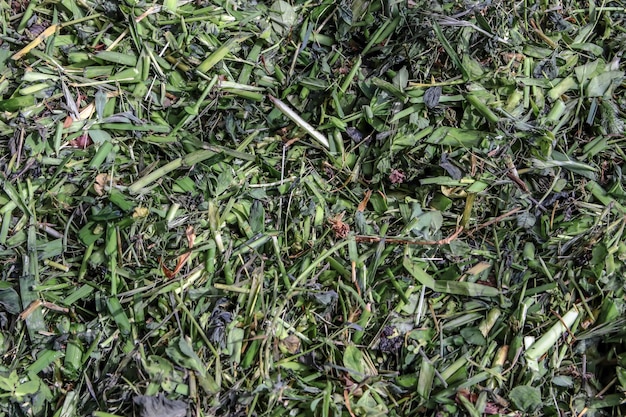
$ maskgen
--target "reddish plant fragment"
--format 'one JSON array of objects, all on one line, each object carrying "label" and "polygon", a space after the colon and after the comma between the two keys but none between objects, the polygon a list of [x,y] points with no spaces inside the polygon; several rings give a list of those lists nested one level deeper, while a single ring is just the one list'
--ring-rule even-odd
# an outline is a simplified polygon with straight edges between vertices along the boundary
[{"label": "reddish plant fragment", "polygon": [[368,203],[372,193],[372,190],[367,190],[363,199],[359,204],[356,210],[362,212],[365,211],[367,204]]},{"label": "reddish plant fragment", "polygon": [[177,264],[173,271],[171,270],[164,265],[161,259],[159,259],[162,269],[164,273],[167,278],[172,278],[178,273],[185,263],[191,254],[191,250],[194,244],[196,235],[192,226],[188,226],[186,230],[186,236],[188,241],[188,245],[190,250],[186,252],[178,257]]},{"label": "reddish plant fragment", "polygon": [[402,171],[395,169],[393,169],[390,174],[389,176],[389,180],[390,180],[392,184],[399,184],[403,183],[406,177],[404,173]]},{"label": "reddish plant fragment", "polygon": [[[506,413],[507,410],[506,407],[499,406],[498,404],[494,402],[488,401],[485,405],[483,412],[486,415],[490,415],[501,414]],[[478,397],[477,393],[473,393],[466,389],[462,389],[457,392],[456,402],[460,404],[459,396],[462,396],[468,400],[473,404],[476,404]]]},{"label": "reddish plant fragment", "polygon": [[80,136],[70,141],[69,144],[72,147],[81,149],[85,149],[93,143],[91,139],[88,134],[89,133],[85,133]]},{"label": "reddish plant fragment", "polygon": [[335,233],[335,237],[340,239],[344,238],[349,234],[350,230],[350,226],[342,221],[344,214],[343,212],[328,220],[331,225],[332,229]]}]

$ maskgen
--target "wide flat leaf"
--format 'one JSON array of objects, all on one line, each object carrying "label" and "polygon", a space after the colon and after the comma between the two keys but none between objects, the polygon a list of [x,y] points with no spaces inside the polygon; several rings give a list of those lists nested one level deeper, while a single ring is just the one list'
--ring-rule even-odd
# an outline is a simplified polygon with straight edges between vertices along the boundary
[{"label": "wide flat leaf", "polygon": [[602,97],[609,91],[612,86],[616,86],[620,84],[624,78],[624,71],[606,71],[594,77],[590,80],[586,90],[587,97]]},{"label": "wide flat leaf", "polygon": [[353,345],[346,346],[343,356],[343,364],[354,380],[359,381],[363,380],[366,376],[366,370],[367,368],[364,362],[363,354],[360,349]]},{"label": "wide flat leaf", "polygon": [[139,408],[139,417],[184,417],[187,413],[187,405],[184,401],[171,400],[167,398],[162,394],[157,395],[159,396],[153,396],[139,395],[134,397],[133,400],[134,404]]},{"label": "wide flat leaf", "polygon": [[529,413],[532,413],[542,406],[541,393],[539,388],[524,385],[513,387],[509,395],[509,398],[518,410]]},{"label": "wide flat leaf", "polygon": [[283,34],[291,28],[297,19],[297,14],[293,6],[283,0],[276,0],[272,5],[270,9],[272,13],[271,14],[274,19],[273,26],[274,31],[279,34]]},{"label": "wide flat leaf", "polygon": [[487,132],[449,127],[440,127],[433,132],[426,140],[427,143],[442,145],[465,147],[470,148],[478,145],[488,136]]},{"label": "wide flat leaf", "polygon": [[414,262],[405,256],[403,264],[406,270],[419,282],[429,288],[437,292],[475,297],[496,297],[501,294],[500,290],[489,286],[475,283],[439,280],[435,280],[426,272]]},{"label": "wide flat leaf", "polygon": [[0,288],[0,307],[10,314],[17,314],[21,312],[20,299],[18,293],[12,288]]}]

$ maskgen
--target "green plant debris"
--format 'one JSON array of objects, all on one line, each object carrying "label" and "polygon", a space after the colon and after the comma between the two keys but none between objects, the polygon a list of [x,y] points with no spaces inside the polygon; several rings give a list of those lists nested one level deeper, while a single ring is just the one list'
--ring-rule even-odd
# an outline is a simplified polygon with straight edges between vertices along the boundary
[{"label": "green plant debris", "polygon": [[0,416],[340,416],[623,415],[626,394],[625,92],[626,4],[622,1],[582,2],[350,1],[79,1],[0,1],[0,184]]}]

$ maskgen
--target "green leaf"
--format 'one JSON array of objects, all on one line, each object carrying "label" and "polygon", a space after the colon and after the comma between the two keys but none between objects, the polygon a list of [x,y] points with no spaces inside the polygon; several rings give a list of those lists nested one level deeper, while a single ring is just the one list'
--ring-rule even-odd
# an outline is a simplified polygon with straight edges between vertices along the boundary
[{"label": "green leaf", "polygon": [[611,86],[616,86],[620,84],[624,78],[624,71],[607,71],[598,75],[591,79],[587,87],[586,93],[587,97],[602,97],[609,91]]},{"label": "green leaf", "polygon": [[21,310],[19,294],[12,288],[0,288],[0,305],[4,310],[10,314],[19,314]]},{"label": "green leaf", "polygon": [[433,28],[436,36],[439,40],[456,68],[462,73],[464,80],[468,81],[470,78],[470,74],[463,65],[460,58],[456,51],[444,35],[440,25],[439,25],[435,19],[433,22]]},{"label": "green leaf", "polygon": [[110,201],[124,211],[127,212],[131,210],[136,206],[136,202],[128,200],[125,195],[120,191],[116,188],[112,188],[110,192],[109,197]]},{"label": "green leaf", "polygon": [[498,297],[501,293],[499,289],[485,285],[469,282],[447,281],[439,280],[435,282],[433,290],[437,292],[475,297]]},{"label": "green leaf", "polygon": [[272,27],[276,33],[281,35],[287,32],[296,22],[298,17],[294,8],[287,2],[282,0],[278,0],[273,3],[271,7]]},{"label": "green leaf", "polygon": [[622,391],[626,391],[626,369],[622,367],[617,367],[617,375]]},{"label": "green leaf", "polygon": [[480,63],[472,58],[468,55],[463,55],[462,59],[462,63],[463,67],[468,75],[470,80],[476,80],[482,77],[484,73],[484,71]]},{"label": "green leaf", "polygon": [[416,375],[409,374],[405,374],[400,376],[396,378],[396,383],[400,386],[407,389],[412,388],[414,389],[416,387],[418,379]]},{"label": "green leaf", "polygon": [[430,206],[437,210],[441,211],[445,211],[450,209],[451,206],[452,208],[452,200],[445,196],[445,195],[437,193],[430,202]]},{"label": "green leaf", "polygon": [[579,83],[585,82],[600,73],[606,64],[603,60],[595,60],[597,61],[588,62],[583,65],[578,66],[573,70]]},{"label": "green leaf", "polygon": [[239,364],[241,361],[242,346],[245,335],[244,329],[239,327],[233,326],[228,333],[226,344],[230,361],[233,364]]},{"label": "green leaf", "polygon": [[561,387],[570,388],[574,386],[574,382],[571,376],[561,375],[557,376],[552,379],[552,384]]},{"label": "green leaf", "polygon": [[37,378],[38,379],[28,381],[17,386],[14,393],[17,398],[20,398],[27,395],[31,395],[37,393],[40,387],[41,381]]},{"label": "green leaf", "polygon": [[206,376],[206,367],[194,351],[187,338],[179,337],[176,344],[176,340],[172,340],[166,350],[167,355],[176,363],[186,368],[194,370],[202,376]]},{"label": "green leaf", "polygon": [[96,54],[95,57],[102,60],[125,66],[133,67],[137,65],[137,58],[134,54],[116,52],[112,51],[101,51]]},{"label": "green leaf", "polygon": [[431,289],[435,287],[435,280],[420,267],[407,256],[405,256],[403,261],[403,265],[406,270],[423,285]]},{"label": "green leaf", "polygon": [[250,36],[247,35],[241,35],[243,36],[233,37],[229,39],[221,46],[211,53],[197,68],[198,71],[202,73],[206,73],[217,64],[223,60],[226,56],[236,48],[244,41]]},{"label": "green leaf", "polygon": [[552,151],[552,159],[548,159],[544,161],[533,159],[533,166],[538,169],[544,169],[556,167],[561,167],[580,175],[592,180],[595,180],[596,176],[596,168],[584,163],[574,160],[573,160],[563,153],[556,151]]},{"label": "green leaf", "polygon": [[412,229],[412,232],[419,236],[420,235],[427,239],[431,239],[440,229],[443,223],[443,217],[440,211],[429,211],[424,213],[417,218],[417,222]]},{"label": "green leaf", "polygon": [[95,95],[95,105],[96,113],[98,120],[102,120],[104,117],[104,111],[107,101],[107,95],[100,89],[99,88]]},{"label": "green leaf", "polygon": [[112,141],[112,139],[111,135],[107,132],[103,130],[95,129],[91,129],[88,133],[90,138],[94,143],[95,144],[99,145],[108,142]]},{"label": "green leaf", "polygon": [[220,173],[217,179],[216,192],[215,190],[216,195],[220,195],[230,188],[233,181],[233,176],[229,169],[227,169]]},{"label": "green leaf", "polygon": [[250,212],[248,223],[249,223],[253,233],[256,234],[265,231],[265,211],[262,202],[258,200],[254,200],[251,207]]},{"label": "green leaf", "polygon": [[348,345],[344,351],[343,360],[343,364],[350,374],[353,379],[357,381],[361,381],[367,376],[365,371],[366,367],[364,361],[362,352],[354,345]]},{"label": "green leaf", "polygon": [[462,129],[450,127],[439,127],[426,140],[427,143],[449,146],[457,146],[469,148],[479,145],[487,136],[486,132],[475,130]]},{"label": "green leaf", "polygon": [[527,386],[517,386],[512,389],[509,395],[510,399],[517,409],[524,412],[531,413],[535,411],[542,406],[541,396],[541,392],[539,388]]},{"label": "green leaf", "polygon": [[601,276],[605,267],[605,260],[608,254],[607,248],[604,244],[600,243],[592,249],[592,257],[590,261],[590,265],[592,270],[598,278]]},{"label": "green leaf", "polygon": [[463,328],[460,333],[467,343],[471,345],[483,346],[487,343],[485,338],[478,328],[474,327],[469,328]]},{"label": "green leaf", "polygon": [[500,295],[499,289],[476,283],[452,281],[435,280],[427,273],[407,256],[405,256],[403,263],[404,268],[419,282],[426,287],[438,292],[476,297],[496,297]]},{"label": "green leaf", "polygon": [[535,225],[537,218],[531,213],[524,211],[525,212],[521,212],[516,215],[517,224],[518,226],[526,229],[530,229]]},{"label": "green leaf", "polygon": [[105,228],[98,224],[94,222],[87,222],[79,231],[78,236],[82,243],[86,246],[88,246],[96,242],[99,238],[103,236]]},{"label": "green leaf", "polygon": [[568,46],[574,50],[578,50],[590,53],[591,54],[596,56],[600,56],[603,55],[604,50],[601,46],[590,43],[573,43]]},{"label": "green leaf", "polygon": [[196,184],[190,177],[186,176],[177,179],[172,187],[172,191],[179,193],[189,193],[193,195],[197,194],[198,190]]},{"label": "green leaf", "polygon": [[407,69],[403,66],[397,73],[392,80],[395,87],[397,87],[400,91],[404,91],[404,90],[408,85],[409,74]]},{"label": "green leaf", "polygon": [[612,298],[607,297],[603,300],[601,308],[596,323],[598,325],[605,323],[612,323],[620,317],[620,312],[615,302]]},{"label": "green leaf", "polygon": [[416,391],[421,398],[428,400],[430,397],[435,376],[435,369],[432,363],[425,357],[422,362],[419,370],[419,374]]},{"label": "green leaf", "polygon": [[27,96],[20,96],[5,100],[0,100],[0,111],[13,112],[35,104],[35,100],[33,95],[29,95]]},{"label": "green leaf", "polygon": [[15,388],[16,385],[18,384],[19,378],[16,371],[12,371],[7,377],[5,377],[0,374],[0,390],[8,392],[13,392]]},{"label": "green leaf", "polygon": [[160,356],[156,355],[150,355],[147,359],[144,368],[148,373],[151,379],[158,381],[166,377],[170,377],[170,374],[174,373],[174,368],[172,364],[166,359]]},{"label": "green leaf", "polygon": [[377,214],[381,214],[385,212],[388,208],[387,202],[385,198],[384,198],[378,193],[373,193],[370,199],[370,203]]}]

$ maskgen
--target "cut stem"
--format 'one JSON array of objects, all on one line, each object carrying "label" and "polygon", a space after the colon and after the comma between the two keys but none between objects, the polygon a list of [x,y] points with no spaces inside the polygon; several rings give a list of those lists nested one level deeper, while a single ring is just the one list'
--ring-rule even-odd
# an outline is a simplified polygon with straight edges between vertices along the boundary
[{"label": "cut stem", "polygon": [[270,95],[267,96],[279,110],[286,116],[303,129],[310,135],[328,149],[329,145],[328,139],[321,133],[314,128],[307,122],[303,119],[292,109],[286,104],[280,100]]}]

